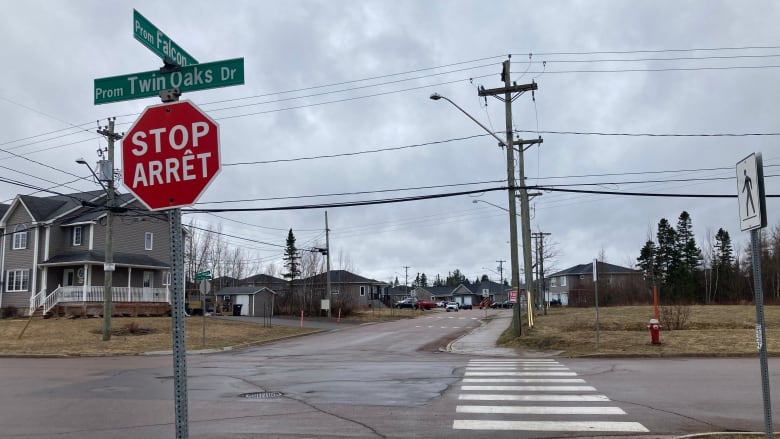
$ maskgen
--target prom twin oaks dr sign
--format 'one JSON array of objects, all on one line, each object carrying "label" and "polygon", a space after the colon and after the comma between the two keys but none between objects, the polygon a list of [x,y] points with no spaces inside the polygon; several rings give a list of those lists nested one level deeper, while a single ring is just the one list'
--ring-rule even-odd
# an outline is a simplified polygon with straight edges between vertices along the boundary
[{"label": "prom twin oaks dr sign", "polygon": [[124,136],[122,149],[123,167],[123,183],[145,206],[154,211],[184,207],[194,204],[221,169],[220,161],[218,124],[191,102],[185,100],[147,107],[138,119]]}]

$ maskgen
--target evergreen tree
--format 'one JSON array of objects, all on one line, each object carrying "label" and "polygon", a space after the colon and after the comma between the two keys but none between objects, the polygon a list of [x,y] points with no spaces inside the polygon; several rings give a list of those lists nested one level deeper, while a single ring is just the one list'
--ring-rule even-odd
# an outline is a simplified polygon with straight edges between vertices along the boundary
[{"label": "evergreen tree", "polygon": [[286,245],[283,258],[284,266],[288,271],[282,274],[285,279],[289,279],[291,291],[292,291],[292,287],[293,281],[299,277],[301,273],[300,264],[300,258],[295,244],[296,240],[293,233],[292,229],[290,229],[286,241]]},{"label": "evergreen tree", "polygon": [[715,279],[713,280],[714,288],[713,298],[720,292],[727,298],[732,299],[736,297],[731,287],[734,275],[733,254],[733,250],[730,237],[728,232],[720,227],[715,236],[715,246],[712,264],[712,269]]},{"label": "evergreen tree", "polygon": [[446,280],[446,286],[455,287],[461,284],[470,284],[470,281],[466,277],[466,276],[461,273],[459,269],[455,269],[452,273],[449,274]]},{"label": "evergreen tree", "polygon": [[677,226],[674,232],[674,254],[666,282],[673,298],[684,299],[689,300],[696,299],[697,285],[697,272],[702,258],[700,249],[696,245],[690,216],[685,210],[679,215]]},{"label": "evergreen tree", "polygon": [[427,277],[425,273],[422,273],[420,276],[420,286],[425,287],[429,286],[428,285],[427,281]]},{"label": "evergreen tree", "polygon": [[399,285],[399,281],[397,276],[396,275],[395,280],[393,286],[396,287],[400,286]]},{"label": "evergreen tree", "polygon": [[679,216],[676,233],[677,237],[677,249],[680,259],[680,265],[683,265],[687,271],[693,272],[698,268],[702,260],[701,251],[697,246],[693,232],[692,223],[690,216],[685,210]]},{"label": "evergreen tree", "polygon": [[637,259],[637,265],[644,273],[645,279],[654,279],[655,273],[656,245],[654,241],[648,240],[645,245],[641,250],[640,255]]},{"label": "evergreen tree", "polygon": [[679,259],[676,244],[676,232],[664,217],[659,222],[656,236],[657,242],[655,257],[655,270],[656,278],[666,284],[670,275],[674,270]]},{"label": "evergreen tree", "polygon": [[489,278],[487,274],[483,274],[480,280],[482,282],[488,282],[489,280]]}]

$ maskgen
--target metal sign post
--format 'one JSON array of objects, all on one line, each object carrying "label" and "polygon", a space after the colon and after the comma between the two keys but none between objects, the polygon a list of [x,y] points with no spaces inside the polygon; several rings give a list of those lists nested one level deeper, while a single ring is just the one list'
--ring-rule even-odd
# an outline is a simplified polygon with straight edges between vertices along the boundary
[{"label": "metal sign post", "polygon": [[752,274],[753,275],[756,312],[756,339],[759,352],[762,384],[763,401],[766,439],[773,439],[773,432],[768,365],[765,328],[763,296],[761,280],[761,270],[759,244],[759,229],[767,226],[762,158],[760,153],[754,153],[737,163],[736,169],[738,186],[738,196],[741,231],[750,230],[751,238]]},{"label": "metal sign post", "polygon": [[594,258],[593,263],[593,278],[595,290],[595,303],[596,319],[595,323],[596,327],[596,350],[600,349],[599,348],[600,329],[599,320],[599,313],[598,290],[598,270],[597,268],[598,260]]},{"label": "metal sign post", "polygon": [[187,387],[186,351],[184,287],[183,258],[183,244],[181,220],[181,210],[177,208],[169,210],[172,273],[172,319],[173,355],[174,389],[175,419],[176,439],[188,439],[188,412]]}]

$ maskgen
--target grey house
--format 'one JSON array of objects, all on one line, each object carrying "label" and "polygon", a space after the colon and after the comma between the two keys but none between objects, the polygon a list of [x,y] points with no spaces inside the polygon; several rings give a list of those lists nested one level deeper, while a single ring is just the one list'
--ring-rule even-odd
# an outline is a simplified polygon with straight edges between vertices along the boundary
[{"label": "grey house", "polygon": [[[23,313],[28,314],[40,309],[43,314],[102,314],[105,274],[104,270],[106,234],[106,210],[100,206],[105,203],[106,194],[103,190],[43,197],[27,195],[18,195],[0,218],[0,228],[4,229],[0,262],[2,282],[0,293],[0,307],[14,306]],[[128,208],[127,212],[114,214],[112,237],[114,269],[112,285],[113,289],[114,313],[138,313],[138,304],[144,304],[143,313],[163,313],[169,310],[170,257],[169,228],[167,218],[153,215],[129,194],[117,194],[115,202],[117,206]]]},{"label": "grey house", "polygon": [[[338,303],[347,302],[359,307],[378,306],[380,298],[388,285],[387,283],[367,278],[361,276],[345,270],[331,270],[330,274],[332,295],[331,294],[332,305],[337,306]],[[298,285],[302,285],[304,289],[312,291],[315,297],[325,297],[327,281],[327,273],[321,273],[319,274],[295,281],[296,289]]]},{"label": "grey house", "polygon": [[476,284],[459,284],[452,292],[452,300],[458,303],[461,307],[466,306],[479,306],[484,300],[493,298],[495,302],[497,297],[502,299],[507,296],[506,290],[509,288],[493,282],[488,281],[484,281]]},{"label": "grey house", "polygon": [[[593,263],[586,263],[573,266],[564,270],[549,275],[549,284],[546,300],[564,305],[581,306],[593,306],[595,302],[595,287],[593,273]],[[598,262],[599,297],[602,305],[608,305],[610,299],[615,302],[635,303],[645,288],[642,271],[602,262]]]}]

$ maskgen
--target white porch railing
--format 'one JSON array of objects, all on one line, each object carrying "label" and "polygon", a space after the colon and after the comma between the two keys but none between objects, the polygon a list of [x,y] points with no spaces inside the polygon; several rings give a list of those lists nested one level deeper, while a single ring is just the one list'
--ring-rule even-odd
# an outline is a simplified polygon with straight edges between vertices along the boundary
[{"label": "white porch railing", "polygon": [[[43,312],[46,313],[59,303],[66,302],[103,302],[104,298],[104,286],[87,286],[85,291],[85,286],[60,286],[47,296],[43,297],[43,292],[40,292],[33,297],[30,302],[30,313],[32,313],[43,304]],[[170,294],[168,288],[122,287],[112,287],[112,302],[145,302],[149,303],[160,302],[165,302],[170,303]]]}]

